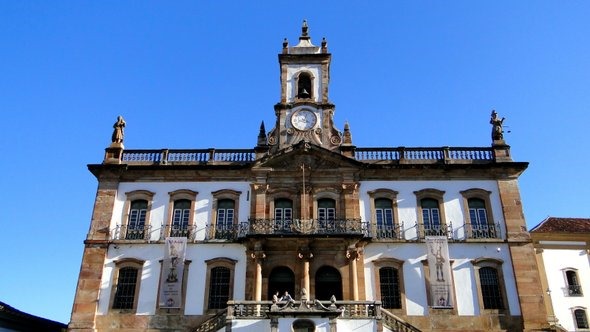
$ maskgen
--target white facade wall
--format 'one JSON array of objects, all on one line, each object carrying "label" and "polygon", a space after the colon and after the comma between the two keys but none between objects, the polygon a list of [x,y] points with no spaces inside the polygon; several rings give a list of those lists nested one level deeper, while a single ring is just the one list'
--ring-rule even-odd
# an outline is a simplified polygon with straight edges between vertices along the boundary
[{"label": "white facade wall", "polygon": [[453,180],[451,181],[363,181],[359,187],[360,207],[360,212],[362,220],[371,220],[370,199],[368,192],[378,189],[390,189],[398,192],[397,199],[399,219],[397,222],[403,223],[403,233],[406,240],[416,239],[418,236],[415,225],[419,220],[415,191],[431,188],[444,191],[444,219],[447,224],[451,223],[453,228],[453,234],[454,238],[462,239],[465,238],[465,223],[469,217],[464,215],[462,191],[475,188],[479,189],[483,189],[491,192],[490,196],[491,210],[495,223],[500,222],[501,233],[505,238],[505,228],[497,184],[495,181],[483,181],[467,180],[461,181]]},{"label": "white facade wall", "polygon": [[[590,273],[589,256],[586,250],[578,249],[543,249],[542,256],[545,268],[554,313],[558,320],[558,323],[569,331],[576,331],[573,312],[574,308],[582,308],[586,310],[587,315],[590,314],[590,286],[587,282],[590,278]],[[567,280],[565,274],[565,269],[573,269],[577,271],[579,282],[582,288],[582,296],[568,296]],[[577,243],[569,243],[574,245]]]},{"label": "white facade wall", "polygon": [[[453,237],[460,239],[465,237],[464,223],[469,217],[464,215],[463,197],[461,191],[476,188],[490,191],[491,211],[495,222],[500,222],[502,234],[506,234],[496,181],[363,181],[359,187],[360,214],[364,222],[371,220],[369,191],[380,189],[397,190],[398,222],[402,221],[405,239],[412,240],[417,238],[415,224],[419,219],[415,191],[430,188],[444,191],[444,219],[447,224],[452,223]],[[240,191],[238,221],[246,221],[250,213],[250,186],[248,182],[175,182],[171,183],[149,182],[120,183],[114,207],[111,230],[124,223],[126,193],[137,190],[147,190],[155,193],[148,223],[152,226],[151,241],[158,241],[162,226],[167,224],[170,192],[185,189],[198,192],[195,204],[194,221],[198,229],[197,240],[204,240],[206,226],[211,223],[213,192],[224,189]],[[450,242],[449,246],[455,289],[455,302],[459,315],[479,315],[478,293],[476,285],[476,276],[471,260],[478,258],[492,258],[501,260],[509,309],[512,315],[520,315],[520,311],[509,251],[507,244],[486,242],[456,243]],[[426,259],[426,243],[375,243],[365,246],[364,261],[366,298],[375,301],[375,273],[372,261],[381,258],[394,258],[404,261],[403,267],[406,301],[404,306],[408,315],[428,315],[428,309],[425,280],[422,260]],[[107,314],[111,296],[115,261],[125,258],[133,258],[145,261],[142,272],[137,315],[153,315],[156,311],[161,260],[164,256],[164,244],[120,244],[115,248],[111,246],[103,274],[99,303],[99,314]],[[193,261],[189,266],[185,305],[185,315],[199,315],[204,313],[206,266],[205,260],[226,257],[237,261],[235,273],[233,296],[234,300],[243,300],[245,295],[246,255],[244,247],[240,244],[210,242],[206,243],[189,243],[185,259]]]}]

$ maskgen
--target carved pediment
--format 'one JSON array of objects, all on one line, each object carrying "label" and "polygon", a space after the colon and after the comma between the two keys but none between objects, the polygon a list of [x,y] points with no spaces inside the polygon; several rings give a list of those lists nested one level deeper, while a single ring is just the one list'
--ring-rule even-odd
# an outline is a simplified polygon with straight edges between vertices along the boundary
[{"label": "carved pediment", "polygon": [[308,167],[315,170],[322,169],[328,170],[342,168],[358,168],[362,167],[362,163],[347,157],[337,152],[331,151],[310,143],[302,141],[292,146],[278,151],[259,160],[254,167],[269,167],[287,170],[295,170],[300,169],[301,165]]}]

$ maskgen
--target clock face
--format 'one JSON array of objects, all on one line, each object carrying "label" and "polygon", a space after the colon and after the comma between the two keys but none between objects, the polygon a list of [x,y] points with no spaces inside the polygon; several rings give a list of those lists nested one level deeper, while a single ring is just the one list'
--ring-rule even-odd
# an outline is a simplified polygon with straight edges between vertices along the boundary
[{"label": "clock face", "polygon": [[291,117],[291,122],[294,128],[301,130],[308,130],[314,127],[316,123],[317,119],[315,113],[310,110],[306,109],[302,109],[293,113]]}]

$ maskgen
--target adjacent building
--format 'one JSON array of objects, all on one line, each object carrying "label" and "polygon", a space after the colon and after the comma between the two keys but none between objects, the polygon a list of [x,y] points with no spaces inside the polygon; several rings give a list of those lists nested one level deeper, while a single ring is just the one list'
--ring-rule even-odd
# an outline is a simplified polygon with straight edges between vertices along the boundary
[{"label": "adjacent building", "polygon": [[534,242],[538,263],[542,277],[542,283],[545,291],[547,311],[551,317],[551,323],[567,331],[589,331],[588,312],[590,305],[590,263],[589,259],[590,247],[590,218],[564,218],[548,217],[531,230],[531,236]]},{"label": "adjacent building", "polygon": [[331,56],[325,39],[317,46],[313,44],[305,21],[297,44],[291,47],[285,39],[279,58],[281,95],[271,112],[277,117],[268,132],[264,124],[251,136],[254,149],[133,150],[123,147],[124,118],[119,118],[102,163],[87,166],[98,181],[95,205],[87,237],[69,331],[292,331],[533,331],[549,329],[546,308],[532,242],[525,225],[517,179],[529,164],[513,161],[502,132],[502,120],[493,111],[491,145],[486,147],[355,147],[349,123],[339,127],[335,119],[335,106],[329,98]]}]

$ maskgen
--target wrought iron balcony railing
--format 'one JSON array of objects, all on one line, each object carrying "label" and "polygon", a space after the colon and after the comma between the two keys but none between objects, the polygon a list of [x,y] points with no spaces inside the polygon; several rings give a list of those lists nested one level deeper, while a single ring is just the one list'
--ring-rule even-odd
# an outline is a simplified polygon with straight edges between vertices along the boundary
[{"label": "wrought iron balcony railing", "polygon": [[401,224],[387,224],[383,225],[375,224],[371,224],[370,229],[370,234],[372,238],[377,239],[388,239],[403,240],[403,223]]},{"label": "wrought iron balcony railing", "polygon": [[495,224],[487,224],[483,225],[479,224],[474,224],[466,223],[465,225],[466,233],[466,237],[469,239],[497,239],[501,238],[501,229],[499,223]]},{"label": "wrought iron balcony railing", "polygon": [[307,220],[297,219],[290,220],[274,219],[251,219],[246,223],[242,223],[239,229],[239,237],[243,237],[251,235],[356,235],[369,236],[368,223],[363,222],[359,219],[339,219],[321,220],[311,219]]},{"label": "wrought iron balcony railing", "polygon": [[419,234],[419,239],[423,239],[427,236],[444,236],[451,240],[454,239],[453,232],[452,223],[449,222],[448,224],[432,224],[416,223],[417,234]]},{"label": "wrought iron balcony railing", "polygon": [[117,225],[113,237],[117,240],[149,240],[151,235],[151,225]]},{"label": "wrought iron balcony railing", "polygon": [[581,296],[583,295],[581,285],[568,285],[567,287],[568,295],[571,296]]},{"label": "wrought iron balcony railing", "polygon": [[167,225],[161,228],[160,237],[161,241],[167,237],[186,237],[190,241],[194,241],[197,229],[195,225]]}]

